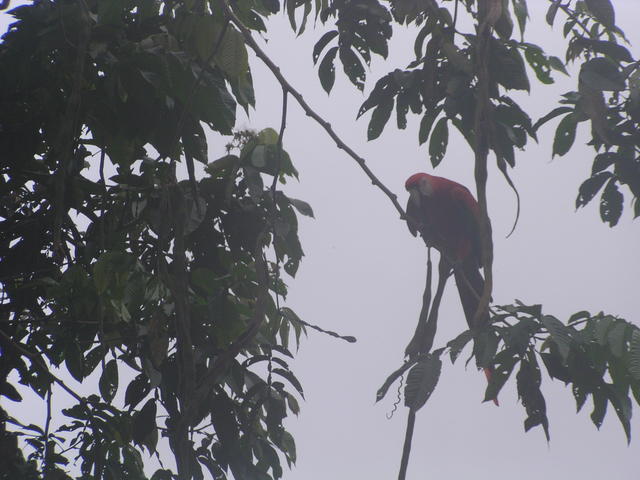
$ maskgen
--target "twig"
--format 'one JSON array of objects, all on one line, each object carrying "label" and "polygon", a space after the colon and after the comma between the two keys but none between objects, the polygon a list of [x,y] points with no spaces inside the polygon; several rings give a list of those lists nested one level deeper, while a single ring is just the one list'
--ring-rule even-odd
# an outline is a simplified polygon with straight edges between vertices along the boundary
[{"label": "twig", "polygon": [[329,122],[324,120],[309,106],[300,93],[291,86],[291,85],[284,77],[277,66],[258,45],[252,36],[250,31],[233,12],[229,6],[228,0],[222,0],[221,5],[228,18],[232,21],[242,34],[246,42],[271,71],[283,88],[293,96],[308,116],[314,119],[328,134],[334,141],[338,147],[346,152],[361,168],[369,178],[374,186],[378,187],[390,200],[402,219],[407,218],[404,210],[397,200],[397,196],[382,183],[373,173],[366,164],[366,160],[358,155],[338,136],[332,128]]},{"label": "twig", "polygon": [[44,480],[48,480],[50,476],[51,464],[50,466],[49,460],[51,455],[49,451],[49,437],[51,418],[51,401],[52,391],[50,388],[47,393],[46,407],[46,417],[44,435],[44,447],[43,470],[43,476]]}]

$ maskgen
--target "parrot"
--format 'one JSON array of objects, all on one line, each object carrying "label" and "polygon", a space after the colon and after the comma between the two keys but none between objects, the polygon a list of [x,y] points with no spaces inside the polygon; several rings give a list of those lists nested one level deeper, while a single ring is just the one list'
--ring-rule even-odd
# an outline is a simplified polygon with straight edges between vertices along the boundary
[{"label": "parrot", "polygon": [[[476,200],[466,187],[454,181],[425,173],[415,173],[406,180],[405,187],[410,195],[406,210],[408,227],[413,237],[420,233],[427,246],[435,248],[453,268],[454,276],[465,317],[470,329],[474,329],[474,318],[484,287],[484,279],[480,271],[482,267],[482,247],[479,224],[480,218],[480,209]],[[485,324],[490,320],[488,311],[483,313],[479,320],[480,325]],[[489,368],[483,368],[489,382],[493,371]],[[497,399],[493,399],[494,403],[498,404]]]}]

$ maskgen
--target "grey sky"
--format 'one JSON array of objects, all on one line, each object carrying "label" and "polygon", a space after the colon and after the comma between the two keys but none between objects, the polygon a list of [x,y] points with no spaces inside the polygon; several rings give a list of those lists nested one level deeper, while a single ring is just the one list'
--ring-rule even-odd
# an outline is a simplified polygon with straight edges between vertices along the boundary
[{"label": "grey sky", "polygon": [[[314,332],[304,342],[293,367],[306,390],[301,415],[287,423],[297,441],[299,461],[295,469],[285,472],[285,479],[391,479],[397,476],[407,412],[402,406],[391,420],[386,420],[396,394],[391,390],[382,403],[374,406],[375,392],[387,375],[399,365],[418,316],[424,282],[426,250],[422,241],[411,236],[386,197],[371,185],[358,166],[332,143],[324,132],[290,99],[289,120],[283,141],[300,173],[300,182],[286,185],[287,194],[311,202],[317,219],[302,219],[300,228],[305,257],[296,280],[291,280],[288,304],[306,321],[359,338],[355,346]],[[506,240],[515,215],[515,198],[493,166],[489,175],[489,205],[495,239],[495,303],[511,303],[515,297],[527,303],[543,303],[544,311],[565,320],[569,314],[583,309],[613,313],[639,324],[640,302],[638,296],[640,223],[632,221],[628,206],[619,226],[611,230],[598,219],[597,202],[575,213],[574,203],[578,185],[589,174],[593,154],[580,137],[568,156],[549,162],[554,123],[543,129],[541,145],[532,144],[519,155],[512,176],[522,196],[522,211],[517,231]],[[565,478],[628,480],[638,479],[640,421],[632,420],[633,441],[629,448],[614,412],[610,411],[599,433],[589,419],[590,401],[577,416],[571,390],[544,377],[543,390],[547,399],[552,441],[548,446],[539,428],[525,434],[522,425],[524,414],[511,381],[500,394],[501,408],[481,403],[486,379],[474,367],[464,368],[465,353],[454,367],[446,360],[438,388],[426,406],[418,413],[408,479],[510,479]],[[397,131],[392,120],[378,141],[365,142],[368,117],[355,123],[355,114],[364,97],[338,72],[335,89],[329,98],[321,89],[311,59],[311,48],[322,33],[310,30],[296,40],[282,15],[271,21],[266,51],[305,98],[368,163],[381,180],[405,201],[404,179],[416,171],[432,171],[425,146],[418,148],[415,117],[404,131]],[[269,72],[255,60],[252,64],[258,108],[237,126],[259,129],[280,124],[281,90]],[[436,172],[472,187],[472,154],[464,143],[453,136],[445,159]],[[560,93],[575,88],[575,80],[557,76],[558,85],[542,88],[532,80],[532,95],[520,97],[534,119],[549,110]],[[466,326],[452,281],[443,301],[436,347],[457,335]],[[528,0],[532,17],[527,38],[559,56],[563,56],[562,44],[544,22],[545,1]],[[382,73],[404,67],[412,54],[412,36],[397,30],[388,63],[376,61],[368,75],[367,92]],[[640,34],[637,29],[640,7],[637,0],[615,0],[617,20],[633,44],[635,56],[640,56]],[[225,140],[211,136],[212,156],[221,154]]]}]

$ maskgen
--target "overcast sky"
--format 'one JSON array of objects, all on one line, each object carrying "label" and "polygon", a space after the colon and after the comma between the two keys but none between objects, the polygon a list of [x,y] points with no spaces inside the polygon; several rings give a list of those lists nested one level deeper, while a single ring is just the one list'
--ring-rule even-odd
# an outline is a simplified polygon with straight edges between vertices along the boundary
[{"label": "overcast sky", "polygon": [[[370,479],[391,479],[397,477],[406,421],[406,408],[401,407],[390,421],[386,417],[396,396],[394,388],[380,404],[374,405],[375,393],[388,374],[401,364],[405,347],[415,328],[424,284],[426,250],[421,240],[412,237],[387,198],[372,186],[358,166],[332,143],[325,133],[290,99],[289,121],[283,142],[300,173],[300,183],[290,182],[285,189],[288,195],[310,201],[317,219],[301,219],[300,232],[306,256],[295,280],[291,280],[288,304],[307,322],[359,338],[353,345],[311,331],[292,367],[306,390],[301,416],[287,421],[297,441],[299,460],[294,470],[285,472],[285,480]],[[638,298],[640,221],[632,222],[628,198],[620,224],[612,230],[598,219],[597,202],[575,213],[574,206],[578,185],[589,175],[593,154],[582,135],[568,156],[550,160],[554,122],[541,131],[541,143],[519,153],[512,175],[522,197],[522,211],[516,232],[505,240],[515,217],[515,198],[492,164],[488,186],[489,206],[494,234],[494,299],[497,304],[512,303],[515,297],[527,303],[543,303],[544,311],[564,320],[576,310],[605,311],[639,324],[640,302]],[[481,403],[486,379],[472,366],[464,370],[464,355],[454,367],[446,360],[437,390],[418,415],[407,479],[447,479],[468,478],[497,480],[554,478],[637,480],[640,463],[640,421],[632,420],[633,441],[629,447],[613,410],[609,412],[599,433],[589,419],[590,401],[578,416],[570,389],[545,377],[543,383],[551,429],[551,444],[547,444],[541,429],[523,433],[524,410],[518,403],[513,380],[501,391],[501,407]],[[406,131],[397,131],[392,120],[379,140],[366,143],[367,118],[354,121],[363,97],[339,72],[331,97],[321,90],[311,58],[311,48],[322,32],[310,30],[297,40],[281,14],[270,22],[266,51],[305,98],[368,163],[381,180],[405,202],[404,179],[418,171],[431,172],[426,146],[417,146],[417,117],[410,121]],[[253,61],[257,105],[249,120],[240,120],[238,127],[277,127],[280,122],[281,89],[263,66]],[[435,173],[473,187],[473,154],[457,137],[452,137],[446,157]],[[542,88],[532,76],[533,92],[519,97],[534,119],[547,112],[561,93],[575,88],[576,80],[557,77],[558,85]],[[467,328],[452,281],[443,298],[436,348]],[[550,53],[563,57],[563,44],[543,21],[547,1],[529,0],[532,19],[527,29],[529,41],[540,44]],[[389,62],[376,61],[368,75],[367,92],[381,75],[411,61],[413,35],[396,29]],[[637,29],[640,7],[637,0],[615,0],[617,20],[633,44],[634,57],[640,57],[640,34]],[[210,137],[213,158],[222,153],[225,139]]]}]

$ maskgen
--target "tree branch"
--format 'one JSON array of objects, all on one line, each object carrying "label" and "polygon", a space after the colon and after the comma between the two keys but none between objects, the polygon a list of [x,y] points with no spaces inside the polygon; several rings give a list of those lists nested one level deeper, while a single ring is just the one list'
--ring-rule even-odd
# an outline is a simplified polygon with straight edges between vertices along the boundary
[{"label": "tree branch", "polygon": [[488,307],[490,301],[493,283],[492,273],[493,249],[490,219],[489,221],[486,191],[487,173],[487,162],[489,150],[489,135],[492,119],[491,104],[489,94],[489,74],[488,69],[491,33],[493,25],[500,16],[502,4],[500,0],[484,0],[478,3],[479,17],[479,22],[476,49],[476,64],[477,80],[476,108],[474,122],[475,138],[476,142],[474,150],[475,156],[475,178],[480,215],[479,223],[482,247],[482,262],[484,270],[485,282],[483,291],[472,324],[477,325]]},{"label": "tree branch", "polygon": [[230,7],[227,0],[222,0],[221,5],[226,15],[239,30],[243,36],[246,42],[271,71],[283,88],[293,96],[308,116],[314,119],[328,134],[334,141],[338,147],[346,152],[361,168],[369,178],[374,186],[378,187],[390,200],[402,219],[406,218],[404,210],[397,200],[397,196],[382,183],[373,173],[366,164],[365,159],[361,157],[340,138],[331,127],[330,123],[326,121],[310,107],[299,92],[293,88],[281,73],[279,68],[266,54],[258,45],[252,36],[250,31],[233,12]]}]

